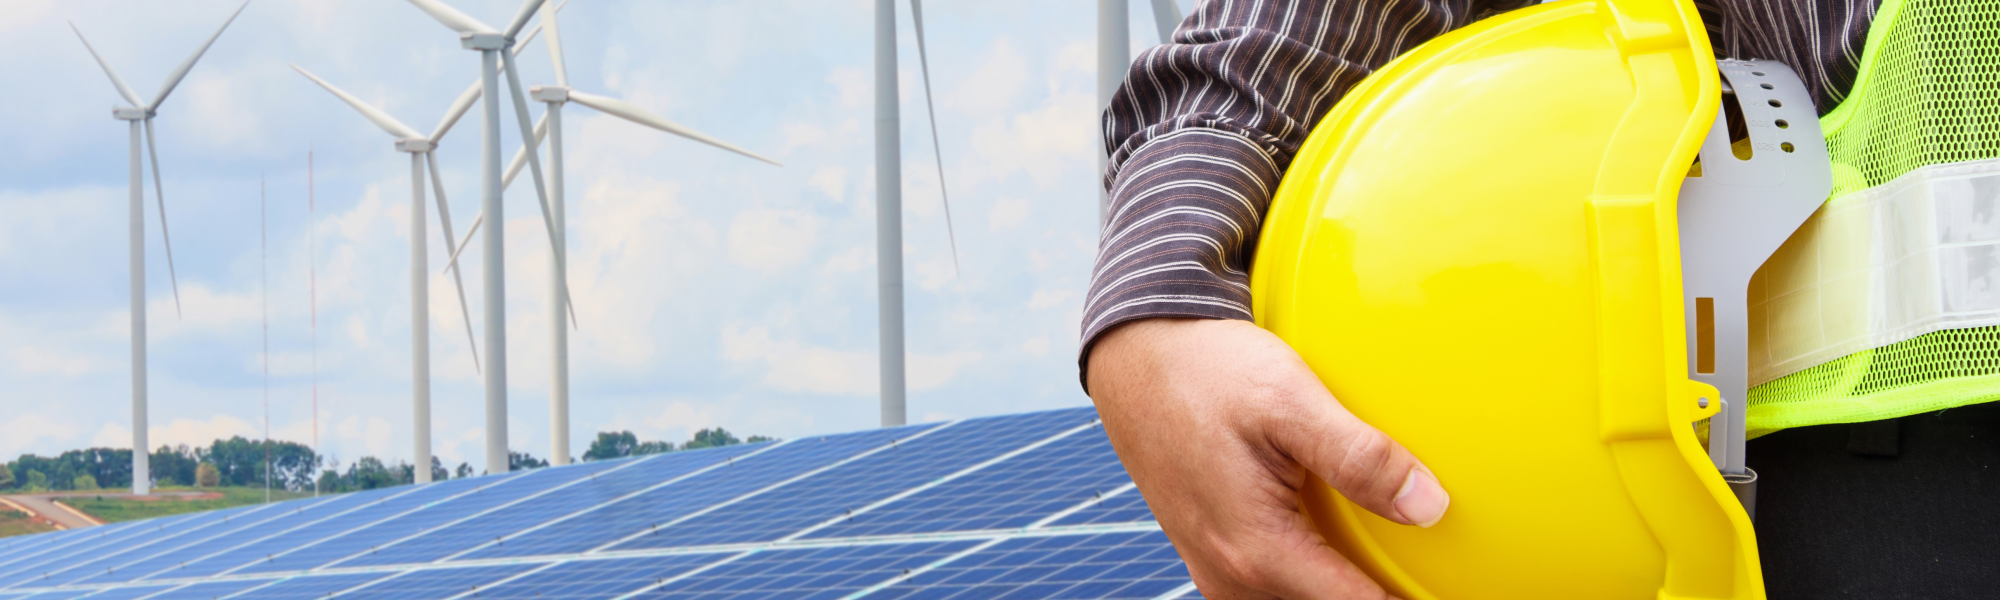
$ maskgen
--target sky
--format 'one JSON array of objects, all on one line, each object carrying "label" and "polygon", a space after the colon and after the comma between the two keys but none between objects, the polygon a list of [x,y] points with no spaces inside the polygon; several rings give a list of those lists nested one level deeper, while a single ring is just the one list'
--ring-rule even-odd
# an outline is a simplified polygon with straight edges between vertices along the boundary
[{"label": "sky", "polygon": [[[879,424],[872,98],[872,5],[868,0],[573,0],[560,17],[571,88],[615,98],[784,163],[778,168],[571,104],[564,112],[569,280],[577,322],[570,334],[571,449],[579,457],[597,431],[631,430],[643,439],[685,440],[701,427],[788,438],[871,428]],[[425,133],[478,73],[478,57],[442,26],[403,0],[254,0],[161,107],[155,125],[178,298],[170,281],[150,165],[145,218],[151,445],[199,444],[234,435],[274,438],[313,443],[336,460],[413,457],[409,160],[385,133],[289,67],[295,63]],[[908,3],[899,6],[909,420],[922,422],[1088,405],[1076,376],[1077,326],[1096,242],[1095,3],[1074,0],[930,1],[924,7],[942,153],[932,151]],[[0,79],[18,84],[0,107],[0,292],[0,457],[132,444],[127,127],[110,117],[121,98],[65,21],[72,22],[142,98],[151,98],[171,72],[235,9],[238,0],[0,0]],[[504,208],[509,447],[550,456],[551,251],[527,175],[507,192]],[[449,254],[433,199],[426,206],[434,453],[448,465],[484,461],[484,393],[445,258]],[[477,106],[436,151],[457,236],[479,211]],[[523,85],[554,84],[550,57],[539,38],[520,57]],[[461,257],[474,327],[485,315],[478,244]],[[447,0],[461,11],[499,26],[519,8],[513,0]],[[1135,50],[1158,43],[1148,2],[1133,2],[1131,40]],[[937,172],[942,163],[959,258],[954,269]],[[521,147],[510,104],[502,104],[504,155]]]}]

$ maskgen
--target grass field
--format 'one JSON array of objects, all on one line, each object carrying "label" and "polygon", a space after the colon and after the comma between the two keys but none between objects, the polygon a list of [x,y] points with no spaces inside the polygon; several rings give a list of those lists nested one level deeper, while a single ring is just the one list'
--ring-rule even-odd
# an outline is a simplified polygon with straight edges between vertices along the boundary
[{"label": "grass field", "polygon": [[26,513],[16,511],[11,508],[0,504],[0,537],[5,537],[53,531],[56,529],[44,523],[31,520]]},{"label": "grass field", "polygon": [[[135,520],[263,503],[266,495],[262,488],[229,487],[197,489],[193,488],[171,487],[154,489],[159,492],[201,492],[215,494],[219,497],[188,499],[168,497],[151,500],[136,500],[124,498],[89,496],[72,496],[61,499],[63,503],[108,523]],[[293,492],[273,490],[270,497],[273,502],[312,496],[311,492]]]}]

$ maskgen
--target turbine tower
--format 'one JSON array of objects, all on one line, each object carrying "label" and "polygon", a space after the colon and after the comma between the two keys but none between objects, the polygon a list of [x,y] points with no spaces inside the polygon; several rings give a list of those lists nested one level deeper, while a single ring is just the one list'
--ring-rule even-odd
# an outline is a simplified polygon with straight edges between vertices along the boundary
[{"label": "turbine tower", "polygon": [[[878,327],[881,406],[880,421],[883,428],[906,424],[906,393],[902,268],[900,120],[898,101],[895,0],[875,0],[876,162],[878,267]],[[938,138],[928,70],[920,0],[910,0],[934,148],[955,274],[958,263],[942,166],[943,160]]]},{"label": "turbine tower", "polygon": [[[413,4],[458,34],[463,48],[481,52],[482,130],[482,216],[504,223],[500,158],[500,105],[499,73],[504,69],[522,137],[530,148],[527,154],[546,225],[552,222],[538,154],[532,150],[534,136],[511,48],[516,45],[516,36],[545,0],[527,0],[504,30],[494,28],[437,0],[408,0]],[[485,306],[483,320],[487,361],[485,371],[487,473],[497,474],[509,471],[509,449],[507,443],[504,271],[503,227],[487,228],[481,242],[484,256],[482,288]],[[552,244],[557,238],[551,225],[550,236]],[[556,283],[566,288],[566,280]]]},{"label": "turbine tower", "polygon": [[[1098,0],[1098,62],[1098,108],[1100,112],[1108,108],[1112,97],[1122,84],[1131,62],[1129,32],[1129,0]],[[1161,44],[1168,44],[1182,17],[1175,0],[1151,0],[1155,22]],[[1109,219],[1109,193],[1099,185],[1099,207],[1100,227]],[[1103,136],[1099,134],[1098,173],[1100,178],[1108,166],[1109,148],[1102,148]]]},{"label": "turbine tower", "polygon": [[114,118],[128,122],[130,134],[129,169],[130,193],[128,205],[129,213],[130,315],[132,343],[132,379],[133,403],[132,424],[133,446],[132,490],[135,495],[146,495],[150,490],[147,390],[147,363],[144,238],[143,183],[140,149],[142,130],[155,181],[155,191],[161,217],[162,234],[178,315],[180,304],[172,258],[152,120],[158,108],[215,41],[250,2],[246,1],[188,58],[172,72],[151,102],[143,102],[94,49],[72,21],[70,26],[130,106],[113,109]]},{"label": "turbine tower", "polygon": [[[410,205],[413,421],[415,477],[417,483],[431,482],[430,369],[428,270],[427,245],[425,241],[424,181],[427,166],[435,189],[441,230],[448,245],[454,238],[447,201],[433,151],[458,116],[449,112],[432,135],[426,136],[300,67],[292,64],[295,70],[327,90],[395,138],[395,148],[410,155],[412,201]],[[479,368],[478,351],[460,274],[455,265],[450,269],[456,285],[475,368]]]}]

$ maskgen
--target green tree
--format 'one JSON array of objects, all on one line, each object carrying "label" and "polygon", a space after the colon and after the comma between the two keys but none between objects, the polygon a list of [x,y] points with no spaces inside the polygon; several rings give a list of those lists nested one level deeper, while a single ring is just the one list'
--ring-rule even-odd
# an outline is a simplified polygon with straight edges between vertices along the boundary
[{"label": "green tree", "polygon": [[509,451],[509,471],[518,471],[550,466],[547,461],[538,459],[527,453]]},{"label": "green tree", "polygon": [[17,483],[15,478],[10,468],[4,464],[0,464],[0,489],[5,489],[14,487]]},{"label": "green tree", "polygon": [[454,478],[467,478],[473,476],[475,470],[467,463],[463,462],[454,470]]},{"label": "green tree", "polygon": [[629,431],[600,432],[590,445],[583,457],[585,461],[603,460],[621,458],[633,455],[639,444],[633,433]]},{"label": "green tree", "polygon": [[47,476],[40,471],[31,469],[26,472],[25,480],[27,484],[26,489],[29,491],[45,491],[49,489]]},{"label": "green tree", "polygon": [[682,449],[687,450],[734,445],[742,442],[725,430],[719,427],[712,429],[700,429],[691,440],[683,445]]},{"label": "green tree", "polygon": [[451,478],[451,472],[443,466],[440,460],[435,455],[431,457],[431,464],[430,468],[432,481],[443,481]]},{"label": "green tree", "polygon": [[776,438],[759,435],[753,435],[745,438],[744,442],[753,444],[758,443],[778,441]]},{"label": "green tree", "polygon": [[632,455],[644,455],[657,454],[676,451],[676,447],[673,443],[664,441],[647,441],[638,444],[633,451]]},{"label": "green tree", "polygon": [[199,464],[196,470],[193,484],[198,487],[211,488],[220,486],[222,482],[221,473],[220,469],[212,463],[204,462]]},{"label": "green tree", "polygon": [[97,481],[92,475],[87,473],[76,476],[73,482],[73,489],[78,490],[94,490],[99,489]]}]

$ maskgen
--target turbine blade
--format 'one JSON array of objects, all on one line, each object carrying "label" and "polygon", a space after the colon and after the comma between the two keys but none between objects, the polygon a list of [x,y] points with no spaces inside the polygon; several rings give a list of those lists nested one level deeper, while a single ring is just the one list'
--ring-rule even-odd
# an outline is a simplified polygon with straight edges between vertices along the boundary
[{"label": "turbine blade", "polygon": [[[556,13],[561,6],[544,3],[541,8],[542,18],[536,29],[546,29],[548,33],[544,40],[553,65],[558,86],[567,88],[569,85],[567,77],[566,66],[559,33],[559,24]],[[524,46],[527,40],[523,40]]]},{"label": "turbine blade", "polygon": [[470,108],[474,104],[479,101],[482,91],[480,81],[475,81],[468,89],[461,93],[447,111],[444,117],[429,138],[433,144],[437,144]]},{"label": "turbine blade", "polygon": [[291,67],[319,85],[359,112],[370,121],[391,135],[401,139],[422,138],[421,134],[382,111],[366,103],[295,64]]},{"label": "turbine blade", "polygon": [[95,50],[72,21],[69,25],[86,47],[90,53],[111,80],[120,95],[135,107],[142,108],[146,106],[138,97],[122,80],[111,67]]},{"label": "turbine blade", "polygon": [[505,37],[513,38],[525,27],[526,23],[541,7],[546,0],[525,0],[524,4],[514,17],[505,31]]},{"label": "turbine blade", "polygon": [[[454,239],[446,195],[440,179],[440,172],[433,152],[424,152],[431,177],[437,204],[441,229],[446,243],[450,244]],[[455,261],[448,267],[452,274],[468,338],[468,346],[475,364],[475,372],[482,372],[476,340],[467,302],[460,268]]]},{"label": "turbine blade", "polygon": [[458,269],[457,262],[461,253],[468,247],[474,236],[483,223],[484,214],[477,215],[468,230],[467,235],[457,242],[455,248],[448,258],[447,269]]},{"label": "turbine blade", "polygon": [[663,131],[674,134],[777,166],[783,166],[776,161],[757,154],[653,115],[634,105],[615,99],[571,90],[569,94],[570,100],[608,114]]},{"label": "turbine blade", "polygon": [[[516,66],[517,58],[510,53],[502,52],[503,64],[519,127],[523,137],[532,139],[524,141],[524,153],[534,181],[546,231],[556,260],[564,260],[566,252],[554,227],[552,214],[549,204],[547,190],[539,157],[539,145],[542,136],[538,134],[537,128],[530,125],[527,105],[519,79]],[[565,272],[560,283],[563,288],[565,297],[572,298]],[[572,311],[572,326],[576,326],[575,317]]]},{"label": "turbine blade", "polygon": [[[525,146],[513,157],[504,174],[501,187],[503,191],[508,188],[518,175],[526,164],[528,158]],[[535,142],[538,147],[542,140],[545,139],[549,116],[546,112],[536,123],[533,131]]]},{"label": "turbine blade", "polygon": [[181,302],[178,294],[177,277],[172,252],[166,212],[164,204],[162,180],[159,170],[152,119],[144,119],[145,135],[155,183],[156,198],[158,202],[163,239],[176,306],[177,317],[181,317]]},{"label": "turbine blade", "polygon": [[170,74],[162,88],[152,102],[145,107],[149,110],[156,110],[159,106],[177,86],[209,48],[248,5],[251,0],[245,0],[243,4],[206,40],[204,44]]},{"label": "turbine blade", "polygon": [[1160,38],[1162,44],[1171,43],[1173,33],[1183,18],[1175,0],[1152,0],[1153,13]]},{"label": "turbine blade", "polygon": [[[475,79],[461,95],[455,100],[429,138],[433,144],[437,144],[481,96],[481,82]],[[540,30],[541,25],[539,24],[521,37],[512,51],[516,56],[525,49],[527,44]],[[559,11],[568,5],[568,0],[564,1],[556,5],[555,10]]]},{"label": "turbine blade", "polygon": [[944,176],[942,152],[936,120],[933,92],[928,70],[921,4],[921,0],[911,0],[913,17],[919,53],[920,63],[926,98],[926,105],[934,147],[942,201],[954,266],[954,276],[959,273],[959,260],[955,242],[955,229],[952,222],[947,189]]},{"label": "turbine blade", "polygon": [[456,9],[437,0],[408,0],[414,5],[428,14],[445,26],[462,34],[473,33],[499,33],[495,29]]}]

